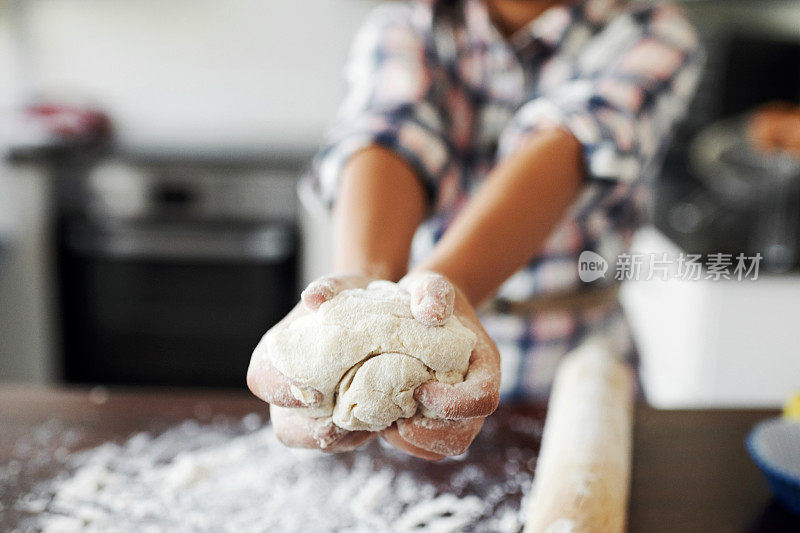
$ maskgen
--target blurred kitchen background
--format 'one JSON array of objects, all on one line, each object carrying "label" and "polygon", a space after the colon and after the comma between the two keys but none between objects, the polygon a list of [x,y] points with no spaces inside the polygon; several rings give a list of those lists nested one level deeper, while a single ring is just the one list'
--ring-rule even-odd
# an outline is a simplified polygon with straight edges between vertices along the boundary
[{"label": "blurred kitchen background", "polygon": [[[327,269],[327,221],[322,210],[297,186],[343,93],[341,69],[350,39],[375,0],[230,0],[0,0],[0,321],[0,381],[225,386],[242,386],[249,355],[262,333],[292,306],[303,283]],[[800,385],[800,272],[797,249],[800,244],[800,172],[791,166],[749,165],[723,155],[736,147],[737,117],[763,103],[778,100],[800,103],[800,1],[683,1],[706,45],[709,65],[692,110],[679,129],[656,186],[653,224],[641,231],[635,246],[640,252],[763,252],[766,260],[758,282],[635,282],[624,288],[623,297],[639,346],[646,395],[655,406],[776,405]]]}]

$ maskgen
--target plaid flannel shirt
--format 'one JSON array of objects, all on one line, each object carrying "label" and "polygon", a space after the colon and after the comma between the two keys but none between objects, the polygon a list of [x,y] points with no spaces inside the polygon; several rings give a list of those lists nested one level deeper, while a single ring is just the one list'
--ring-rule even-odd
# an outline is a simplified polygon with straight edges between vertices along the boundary
[{"label": "plaid flannel shirt", "polygon": [[[374,143],[389,148],[413,167],[429,195],[430,213],[413,238],[412,263],[429,253],[467,200],[498,162],[513,156],[530,134],[549,128],[567,128],[584,146],[586,177],[581,194],[546,243],[541,253],[502,285],[497,296],[514,302],[542,294],[580,290],[584,284],[578,277],[577,260],[582,250],[592,250],[609,259],[626,250],[648,199],[642,180],[657,166],[672,127],[688,106],[701,70],[702,58],[695,32],[679,10],[669,4],[598,0],[573,1],[552,7],[506,40],[492,23],[486,6],[479,0],[419,0],[414,2],[382,5],[373,12],[355,39],[347,69],[348,93],[315,166],[314,179],[318,192],[330,206],[335,200],[342,167],[355,152]],[[560,354],[589,323],[584,317],[570,317],[567,324],[558,317],[543,325],[513,317],[484,317],[484,323],[503,353],[504,367],[516,366],[517,383],[528,373],[535,382],[547,381],[548,371],[520,368],[527,353],[556,342]],[[503,387],[511,393],[520,384]],[[556,355],[544,366],[555,366]]]}]

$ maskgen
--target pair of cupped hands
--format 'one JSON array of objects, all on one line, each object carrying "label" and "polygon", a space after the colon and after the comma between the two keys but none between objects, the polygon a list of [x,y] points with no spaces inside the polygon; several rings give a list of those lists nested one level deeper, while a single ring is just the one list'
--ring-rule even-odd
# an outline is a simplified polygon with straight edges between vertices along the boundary
[{"label": "pair of cupped hands", "polygon": [[[252,356],[246,379],[250,390],[258,397],[271,404],[270,416],[277,438],[287,446],[319,449],[329,452],[340,452],[352,450],[379,436],[400,450],[422,459],[435,460],[463,453],[480,430],[486,417],[494,411],[498,404],[500,377],[500,358],[498,350],[482,326],[473,307],[461,291],[440,274],[429,272],[414,272],[398,282],[411,295],[411,312],[415,320],[429,326],[441,325],[452,315],[476,334],[477,340],[464,381],[453,385],[430,381],[419,386],[413,394],[417,402],[439,418],[425,418],[418,412],[413,417],[400,420],[380,432],[348,431],[336,426],[329,417],[315,418],[304,416],[295,409],[280,409],[280,407],[303,408],[314,407],[322,401],[322,393],[293,382],[274,368],[265,354]],[[359,275],[332,275],[315,280],[302,293],[301,300],[289,314],[273,328],[285,328],[300,317],[312,313],[343,290],[367,287],[375,278]]]}]

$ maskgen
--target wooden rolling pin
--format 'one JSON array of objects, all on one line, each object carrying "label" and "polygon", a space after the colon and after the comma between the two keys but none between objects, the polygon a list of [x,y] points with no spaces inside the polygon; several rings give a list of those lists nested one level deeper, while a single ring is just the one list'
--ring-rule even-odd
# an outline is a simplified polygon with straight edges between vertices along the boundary
[{"label": "wooden rolling pin", "polygon": [[564,359],[556,373],[525,523],[524,533],[616,533],[625,531],[630,477],[632,440],[633,372],[615,357],[609,341],[600,335],[588,339]]}]

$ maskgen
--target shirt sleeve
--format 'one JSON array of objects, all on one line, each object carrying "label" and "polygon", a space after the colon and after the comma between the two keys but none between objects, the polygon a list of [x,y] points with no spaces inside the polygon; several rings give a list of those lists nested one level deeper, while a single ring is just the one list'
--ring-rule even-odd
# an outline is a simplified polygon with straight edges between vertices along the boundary
[{"label": "shirt sleeve", "polygon": [[668,139],[674,123],[682,116],[689,104],[701,72],[703,57],[694,29],[677,8],[663,4],[632,9],[618,16],[591,40],[578,56],[574,66],[574,74],[569,81],[542,92],[541,96],[526,103],[517,111],[512,122],[502,135],[499,146],[499,157],[503,159],[520,147],[529,134],[545,129],[559,127],[568,129],[583,145],[587,178],[631,183],[644,174],[657,157]]},{"label": "shirt sleeve", "polygon": [[446,136],[446,126],[440,102],[442,91],[441,76],[424,30],[420,28],[409,5],[386,5],[375,9],[358,34],[353,44],[346,71],[347,93],[336,120],[314,165],[314,172],[322,199],[330,206],[335,200],[342,169],[352,155],[370,145],[384,146],[403,158],[413,169],[423,184],[431,200],[434,196],[437,182],[449,162],[451,155]]}]

